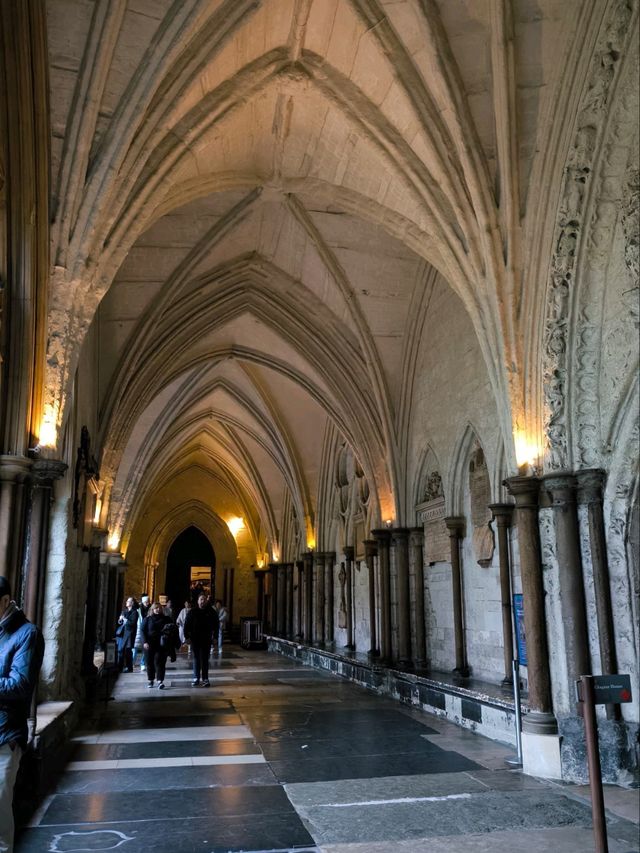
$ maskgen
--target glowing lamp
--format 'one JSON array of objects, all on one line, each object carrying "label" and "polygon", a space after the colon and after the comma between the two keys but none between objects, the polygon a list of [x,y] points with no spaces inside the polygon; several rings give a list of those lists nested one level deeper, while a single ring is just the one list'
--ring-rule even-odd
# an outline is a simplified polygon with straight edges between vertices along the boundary
[{"label": "glowing lamp", "polygon": [[117,532],[113,532],[109,534],[107,542],[109,550],[117,551],[119,546],[120,540],[119,534]]},{"label": "glowing lamp", "polygon": [[516,458],[516,462],[519,470],[523,473],[531,473],[530,469],[535,469],[539,463],[541,454],[541,450],[536,440],[527,435],[523,430],[518,430],[514,432],[514,442]]},{"label": "glowing lamp", "polygon": [[236,538],[240,530],[244,528],[245,526],[243,518],[239,517],[233,517],[228,519],[226,523],[233,537]]}]

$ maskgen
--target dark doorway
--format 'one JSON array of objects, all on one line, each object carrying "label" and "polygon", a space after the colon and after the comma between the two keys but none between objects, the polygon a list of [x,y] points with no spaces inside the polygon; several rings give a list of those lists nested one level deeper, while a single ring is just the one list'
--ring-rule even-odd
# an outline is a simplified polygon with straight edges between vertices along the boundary
[{"label": "dark doorway", "polygon": [[189,526],[174,541],[169,550],[167,560],[166,586],[165,593],[172,602],[176,616],[183,606],[185,601],[190,598],[190,570],[192,566],[204,567],[211,566],[211,579],[208,585],[212,591],[215,578],[215,551],[207,538],[197,527]]}]

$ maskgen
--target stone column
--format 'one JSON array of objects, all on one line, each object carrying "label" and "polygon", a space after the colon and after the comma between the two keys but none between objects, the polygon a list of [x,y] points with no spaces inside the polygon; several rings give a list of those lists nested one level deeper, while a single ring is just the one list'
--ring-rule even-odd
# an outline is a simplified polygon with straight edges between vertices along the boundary
[{"label": "stone column", "polygon": [[369,609],[370,637],[370,648],[368,653],[372,657],[376,657],[380,655],[377,636],[376,600],[375,589],[375,559],[378,553],[377,544],[375,540],[364,540],[365,554],[365,558],[368,569],[368,581],[369,589],[368,593]]},{"label": "stone column", "polygon": [[97,632],[100,562],[101,546],[93,544],[89,549],[88,569],[86,590],[84,631],[81,670],[83,676],[90,678],[96,675],[97,671],[93,661],[97,638]]},{"label": "stone column", "polygon": [[277,567],[278,580],[277,583],[277,620],[276,620],[278,636],[284,638],[286,634],[286,612],[287,592],[286,569],[284,564],[279,563]]},{"label": "stone column", "polygon": [[526,640],[529,695],[528,700],[530,711],[523,719],[522,730],[534,734],[557,734],[557,721],[552,712],[551,686],[548,653],[538,517],[539,487],[539,478],[517,476],[506,479],[504,483],[515,500],[518,535]]},{"label": "stone column", "polygon": [[314,643],[319,644],[324,643],[324,600],[325,596],[324,579],[324,553],[315,553],[315,580],[314,584],[315,616]]},{"label": "stone column", "polygon": [[344,648],[348,651],[355,651],[354,632],[354,619],[353,608],[354,604],[353,597],[353,570],[354,552],[355,550],[353,546],[345,546],[344,548],[346,579],[345,585],[346,607],[346,625],[347,641]]},{"label": "stone column", "polygon": [[464,629],[462,599],[462,577],[460,555],[460,540],[464,537],[465,521],[463,517],[452,516],[445,519],[445,523],[449,531],[451,559],[453,608],[455,657],[455,665],[454,672],[463,677],[468,677],[470,673],[467,662]]},{"label": "stone column", "polygon": [[265,613],[264,612],[264,580],[265,572],[262,570],[254,570],[254,577],[256,578],[257,586],[256,614],[258,619],[262,621],[264,626]]},{"label": "stone column", "polygon": [[26,481],[28,477],[33,461],[24,457],[0,455],[0,575],[7,577],[17,595],[20,585],[20,573],[23,544]]},{"label": "stone column", "polygon": [[390,529],[378,529],[371,531],[377,542],[378,557],[380,572],[380,609],[381,613],[380,622],[380,655],[383,661],[389,662],[392,656],[391,633],[390,591],[390,554],[389,554],[391,534]]},{"label": "stone column", "polygon": [[296,600],[296,614],[294,640],[299,643],[302,641],[304,628],[303,617],[303,606],[304,600],[303,596],[304,574],[304,562],[301,560],[297,560],[295,566],[297,573]]},{"label": "stone column", "polygon": [[415,669],[423,669],[427,665],[426,642],[424,596],[424,559],[423,555],[424,533],[423,526],[409,529],[409,547],[414,568],[415,590],[415,646],[413,660]]},{"label": "stone column", "polygon": [[329,552],[324,554],[325,563],[325,644],[334,644],[334,582],[335,552]]},{"label": "stone column", "polygon": [[62,477],[67,468],[66,463],[55,460],[38,460],[33,463],[31,470],[31,482],[27,506],[25,555],[23,566],[23,599],[25,612],[30,621],[38,625],[42,625],[42,621],[49,537],[49,523],[54,481]]},{"label": "stone column", "polygon": [[313,608],[314,604],[313,597],[313,552],[309,551],[303,554],[304,574],[304,598],[305,602],[304,623],[304,641],[307,645],[311,645],[313,641]]},{"label": "stone column", "polygon": [[[618,668],[614,634],[612,605],[603,510],[603,490],[606,479],[606,473],[598,469],[586,469],[576,473],[579,488],[578,497],[580,503],[587,506],[589,537],[598,630],[601,670],[603,674],[617,674]],[[620,705],[606,705],[607,719],[621,719]]]},{"label": "stone column", "polygon": [[503,635],[504,669],[504,677],[501,683],[508,685],[513,683],[512,671],[513,649],[512,611],[511,598],[511,578],[509,540],[509,532],[511,525],[514,505],[497,503],[489,506],[497,525],[500,575],[500,583]]},{"label": "stone column", "polygon": [[272,636],[277,634],[277,591],[278,584],[277,563],[269,563],[268,568],[270,579],[269,587],[270,593],[269,632]]},{"label": "stone column", "polygon": [[412,662],[411,653],[410,595],[409,584],[409,565],[408,542],[409,530],[405,528],[397,528],[392,531],[392,538],[396,553],[397,579],[398,588],[397,592],[398,604],[397,620],[398,630],[398,657],[400,665],[404,667],[410,666]]},{"label": "stone column", "polygon": [[577,509],[577,480],[573,475],[566,472],[557,472],[543,476],[543,487],[551,494],[556,537],[559,587],[561,608],[564,629],[570,696],[574,695],[574,683],[582,675],[591,674],[585,594],[581,558]]},{"label": "stone column", "polygon": [[293,637],[293,600],[294,594],[293,573],[294,567],[293,563],[286,563],[284,566],[284,572],[286,588],[285,599],[285,633],[287,638],[290,639]]}]

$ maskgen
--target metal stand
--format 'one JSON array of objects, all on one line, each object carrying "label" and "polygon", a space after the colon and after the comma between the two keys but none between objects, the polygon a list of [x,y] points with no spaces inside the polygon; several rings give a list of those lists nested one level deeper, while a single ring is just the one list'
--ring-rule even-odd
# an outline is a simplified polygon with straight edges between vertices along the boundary
[{"label": "metal stand", "polygon": [[518,658],[512,659],[512,675],[514,696],[515,716],[516,738],[517,756],[506,758],[505,763],[510,766],[515,768],[522,767],[523,763],[522,751],[521,722],[521,707],[519,670],[520,664]]},{"label": "metal stand", "polygon": [[585,730],[592,811],[592,820],[596,853],[608,853],[608,846],[604,800],[598,738],[597,721],[595,707],[596,701],[594,687],[594,680],[592,676],[581,676],[581,696]]}]

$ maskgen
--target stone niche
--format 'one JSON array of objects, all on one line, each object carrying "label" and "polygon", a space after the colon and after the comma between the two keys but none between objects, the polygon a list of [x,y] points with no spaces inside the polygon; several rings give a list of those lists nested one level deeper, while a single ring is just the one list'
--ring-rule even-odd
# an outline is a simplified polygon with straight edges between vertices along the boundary
[{"label": "stone niche", "polygon": [[484,567],[491,565],[495,545],[493,531],[490,525],[492,515],[489,506],[491,502],[491,493],[490,480],[483,449],[477,446],[472,454],[469,465],[469,484],[472,530],[472,537],[474,552],[477,562]]},{"label": "stone niche", "polygon": [[424,524],[424,542],[425,562],[429,565],[439,562],[448,562],[450,557],[449,534],[444,520],[446,513],[441,474],[433,470],[428,479],[424,494],[424,500],[416,506],[416,510],[418,521]]}]

